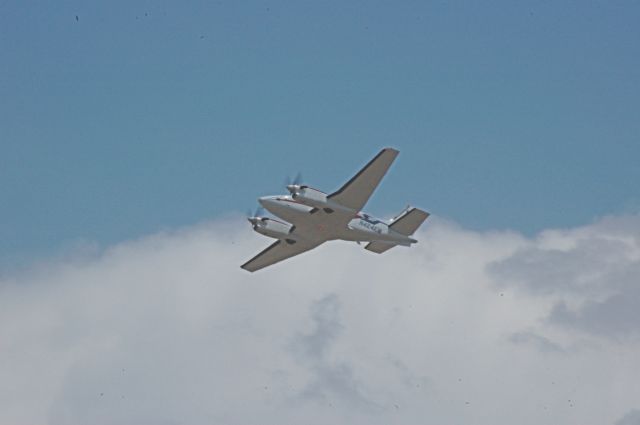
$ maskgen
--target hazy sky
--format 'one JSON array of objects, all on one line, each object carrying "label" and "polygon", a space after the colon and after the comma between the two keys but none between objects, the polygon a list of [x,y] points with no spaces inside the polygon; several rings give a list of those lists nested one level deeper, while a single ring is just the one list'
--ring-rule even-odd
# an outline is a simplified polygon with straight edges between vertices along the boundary
[{"label": "hazy sky", "polygon": [[[16,425],[265,424],[311,424],[640,425],[640,116],[640,3],[623,1],[353,2],[6,1],[0,0],[0,423]],[[335,190],[385,145],[398,148],[401,154],[366,209],[385,218],[410,203],[434,213],[415,236],[421,243],[410,249],[396,248],[379,257],[353,244],[335,242],[253,275],[238,267],[270,242],[252,231],[241,215],[262,195],[282,192],[284,177],[302,171],[306,183],[327,191]]]},{"label": "hazy sky", "polygon": [[384,145],[398,148],[402,155],[367,209],[374,214],[389,215],[411,203],[475,229],[513,229],[531,234],[543,229],[589,223],[605,214],[639,210],[640,106],[640,5],[636,2],[583,1],[537,2],[310,2],[28,1],[1,1],[0,6],[0,254],[7,262],[53,252],[80,239],[106,244],[254,207],[256,196],[281,192],[284,177],[302,170],[306,182],[327,191],[334,190]]}]

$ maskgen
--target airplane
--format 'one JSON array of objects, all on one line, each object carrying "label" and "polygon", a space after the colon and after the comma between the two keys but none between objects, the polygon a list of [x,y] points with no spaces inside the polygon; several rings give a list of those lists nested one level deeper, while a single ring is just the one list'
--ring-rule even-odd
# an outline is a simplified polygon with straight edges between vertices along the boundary
[{"label": "airplane", "polygon": [[412,235],[430,214],[417,208],[408,207],[388,222],[373,217],[360,211],[364,206],[397,156],[399,151],[392,148],[384,148],[354,176],[335,192],[328,194],[295,181],[286,187],[290,195],[265,196],[258,199],[260,205],[277,217],[285,221],[256,215],[247,218],[255,232],[278,240],[241,266],[242,269],[253,272],[313,249],[327,241],[334,240],[354,241],[358,243],[368,242],[364,249],[380,254],[396,246],[410,246],[417,242]]}]

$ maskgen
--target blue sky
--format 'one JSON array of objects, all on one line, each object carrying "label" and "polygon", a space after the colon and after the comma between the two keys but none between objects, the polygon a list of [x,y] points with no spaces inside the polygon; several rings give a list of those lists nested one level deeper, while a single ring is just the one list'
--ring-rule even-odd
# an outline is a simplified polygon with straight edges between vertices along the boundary
[{"label": "blue sky", "polygon": [[42,256],[82,239],[103,245],[252,208],[258,196],[280,192],[285,175],[302,171],[308,184],[330,191],[338,187],[384,145],[399,148],[402,154],[366,209],[384,217],[411,203],[475,230],[510,228],[529,234],[551,227],[567,227],[591,222],[602,215],[637,211],[640,204],[640,120],[638,116],[640,93],[640,6],[634,2],[371,2],[166,2],[132,1],[92,2],[1,1],[0,10],[0,264]]}]

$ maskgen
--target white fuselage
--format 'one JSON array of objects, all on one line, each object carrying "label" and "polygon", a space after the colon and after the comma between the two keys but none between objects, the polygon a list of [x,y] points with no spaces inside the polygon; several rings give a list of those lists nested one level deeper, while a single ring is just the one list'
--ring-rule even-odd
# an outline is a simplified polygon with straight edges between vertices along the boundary
[{"label": "white fuselage", "polygon": [[[393,230],[383,221],[362,213],[344,208],[338,209],[326,208],[325,210],[306,205],[287,195],[260,197],[258,202],[271,213],[294,226],[290,237],[306,239],[312,241],[344,240],[349,241],[366,242],[381,241],[407,246],[416,241]],[[345,227],[345,215],[348,215]]]}]

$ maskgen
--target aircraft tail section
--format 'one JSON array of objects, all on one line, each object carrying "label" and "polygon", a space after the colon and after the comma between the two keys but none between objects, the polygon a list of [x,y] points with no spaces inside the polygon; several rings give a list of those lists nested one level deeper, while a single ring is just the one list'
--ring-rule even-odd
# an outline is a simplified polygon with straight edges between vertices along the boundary
[{"label": "aircraft tail section", "polygon": [[429,216],[428,212],[415,208],[407,207],[402,213],[394,218],[388,227],[404,235],[408,236],[412,235]]},{"label": "aircraft tail section", "polygon": [[[411,236],[429,216],[430,214],[417,208],[408,207],[393,219],[389,225],[389,228],[397,232],[406,236]],[[364,248],[368,250],[380,254],[398,245],[403,245],[410,246],[410,244],[417,242],[413,239],[409,238],[409,240],[405,242],[391,242],[375,241],[368,243]]]}]

